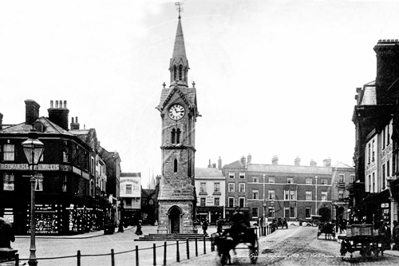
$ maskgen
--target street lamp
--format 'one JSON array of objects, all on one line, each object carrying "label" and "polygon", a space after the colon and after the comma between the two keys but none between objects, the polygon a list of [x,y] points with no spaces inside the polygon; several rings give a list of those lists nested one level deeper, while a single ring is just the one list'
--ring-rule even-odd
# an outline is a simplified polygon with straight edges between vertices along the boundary
[{"label": "street lamp", "polygon": [[36,255],[35,238],[35,182],[36,180],[34,170],[34,166],[38,164],[41,157],[43,153],[44,148],[44,144],[38,140],[38,135],[35,129],[32,129],[28,135],[28,139],[22,143],[23,149],[28,162],[28,164],[31,168],[32,174],[30,179],[31,187],[31,216],[30,225],[31,229],[30,250],[30,255],[28,263],[30,265],[37,265]]},{"label": "street lamp", "polygon": [[316,175],[315,177],[315,215],[317,215],[317,181],[318,177]]}]

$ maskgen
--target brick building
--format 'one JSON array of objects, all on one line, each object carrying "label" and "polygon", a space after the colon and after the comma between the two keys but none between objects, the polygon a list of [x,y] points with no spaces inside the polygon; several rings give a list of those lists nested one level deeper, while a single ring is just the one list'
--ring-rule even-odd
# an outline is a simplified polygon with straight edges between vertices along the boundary
[{"label": "brick building", "polygon": [[25,121],[19,124],[7,125],[0,124],[0,174],[3,185],[0,189],[0,215],[11,221],[17,234],[25,234],[30,232],[30,171],[21,144],[27,137],[32,128],[36,129],[40,141],[44,143],[45,149],[37,170],[36,195],[36,233],[41,234],[68,234],[81,233],[93,229],[100,229],[109,215],[109,207],[106,197],[105,185],[106,178],[105,173],[106,169],[105,163],[97,153],[98,143],[94,129],[83,133],[79,131],[77,119],[71,125],[72,131],[68,127],[68,111],[66,101],[52,102],[48,110],[49,118],[39,115],[40,105],[32,100],[25,100]]},{"label": "brick building", "polygon": [[312,215],[321,215],[322,220],[334,220],[335,212],[333,212],[333,197],[338,193],[333,193],[332,180],[333,174],[338,169],[331,165],[331,160],[327,159],[323,161],[323,166],[317,166],[316,162],[312,160],[307,166],[301,165],[300,158],[295,159],[294,165],[280,165],[278,162],[278,157],[274,156],[271,164],[256,164],[252,163],[252,155],[246,157],[244,156],[239,160],[227,165],[223,166],[223,173],[226,179],[226,217],[228,218],[234,210],[235,206],[240,206],[244,213],[252,220],[265,219],[265,218],[272,219],[283,217],[290,221],[303,220],[311,219]]}]

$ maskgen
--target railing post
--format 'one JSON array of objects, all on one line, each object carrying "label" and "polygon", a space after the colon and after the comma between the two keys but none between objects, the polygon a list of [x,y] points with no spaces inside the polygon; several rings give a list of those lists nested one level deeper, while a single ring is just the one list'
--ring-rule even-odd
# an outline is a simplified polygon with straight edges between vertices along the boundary
[{"label": "railing post", "polygon": [[167,247],[167,243],[165,240],[164,245],[164,254],[163,261],[163,265],[166,266],[166,259]]},{"label": "railing post", "polygon": [[15,254],[15,266],[19,266],[19,254],[17,254],[19,253]]},{"label": "railing post", "polygon": [[176,261],[179,262],[180,262],[179,246],[179,240],[176,240]]},{"label": "railing post", "polygon": [[198,240],[199,239],[195,238],[195,252],[197,258],[198,256]]},{"label": "railing post", "polygon": [[135,249],[136,257],[136,266],[139,266],[139,257],[138,246],[137,244]]},{"label": "railing post", "polygon": [[81,253],[79,249],[77,252],[77,266],[81,266]]},{"label": "railing post", "polygon": [[204,254],[206,254],[206,238],[204,235],[203,240],[203,244]]},{"label": "railing post", "polygon": [[153,265],[156,266],[156,245],[157,244],[153,243]]},{"label": "railing post", "polygon": [[115,266],[114,250],[115,249],[111,249],[111,266]]},{"label": "railing post", "polygon": [[186,247],[187,259],[190,259],[189,242],[188,237],[186,240]]}]

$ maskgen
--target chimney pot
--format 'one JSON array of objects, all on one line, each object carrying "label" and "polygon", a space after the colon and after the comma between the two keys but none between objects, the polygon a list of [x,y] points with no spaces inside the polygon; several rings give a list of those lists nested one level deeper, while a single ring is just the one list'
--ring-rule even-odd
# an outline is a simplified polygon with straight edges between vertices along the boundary
[{"label": "chimney pot", "polygon": [[40,105],[33,100],[27,99],[29,100],[25,100],[25,106],[26,110],[25,115],[25,123],[28,124],[33,125],[36,120],[38,119],[39,115]]}]

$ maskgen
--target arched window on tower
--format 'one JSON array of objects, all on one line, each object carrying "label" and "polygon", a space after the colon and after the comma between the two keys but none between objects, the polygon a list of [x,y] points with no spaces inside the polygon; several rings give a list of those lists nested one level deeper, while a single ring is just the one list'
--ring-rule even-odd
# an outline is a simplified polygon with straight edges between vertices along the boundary
[{"label": "arched window on tower", "polygon": [[177,170],[178,164],[176,157],[174,160],[174,171],[176,174]]},{"label": "arched window on tower", "polygon": [[183,65],[180,64],[179,67],[179,80],[183,80]]},{"label": "arched window on tower", "polygon": [[180,137],[181,131],[182,130],[178,129],[176,131],[176,144],[179,144],[180,142]]},{"label": "arched window on tower", "polygon": [[177,78],[177,68],[175,64],[173,67],[173,80],[175,81]]},{"label": "arched window on tower", "polygon": [[171,132],[171,143],[174,144],[175,144],[176,138],[176,130],[174,127]]}]

